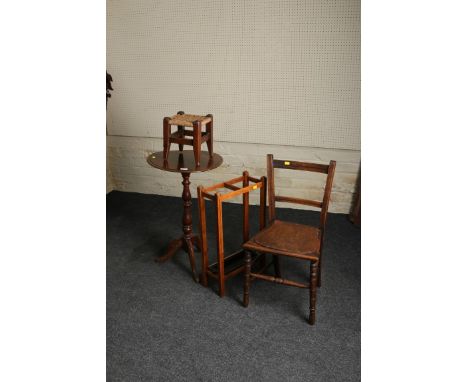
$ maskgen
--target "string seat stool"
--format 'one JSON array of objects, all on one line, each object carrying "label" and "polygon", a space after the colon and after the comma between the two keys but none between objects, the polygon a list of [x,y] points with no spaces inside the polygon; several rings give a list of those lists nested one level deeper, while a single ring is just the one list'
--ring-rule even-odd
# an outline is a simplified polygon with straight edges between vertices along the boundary
[{"label": "string seat stool", "polygon": [[[183,111],[179,111],[177,114],[171,117],[165,117],[163,120],[163,150],[164,160],[167,160],[169,153],[171,144],[175,143],[179,145],[179,151],[183,151],[183,146],[186,145],[193,146],[194,157],[196,166],[200,166],[201,148],[202,143],[207,143],[208,151],[210,157],[213,157],[213,116],[209,114],[205,116],[189,114],[185,114]],[[171,131],[171,126],[177,126],[177,130],[173,134]],[[205,131],[201,131],[203,127],[205,127]],[[188,130],[185,128],[190,128],[193,130]]]}]

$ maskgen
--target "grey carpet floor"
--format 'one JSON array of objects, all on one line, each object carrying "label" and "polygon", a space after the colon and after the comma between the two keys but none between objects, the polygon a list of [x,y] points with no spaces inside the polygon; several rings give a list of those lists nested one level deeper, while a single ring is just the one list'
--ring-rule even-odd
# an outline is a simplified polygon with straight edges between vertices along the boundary
[{"label": "grey carpet floor", "polygon": [[[307,325],[308,309],[308,291],[258,280],[252,284],[249,308],[242,307],[242,275],[227,282],[227,295],[222,299],[217,295],[215,282],[206,288],[192,281],[188,256],[181,251],[166,263],[156,264],[152,258],[163,253],[170,239],[180,237],[182,207],[180,198],[118,192],[114,191],[107,195],[107,381],[360,381],[360,230],[351,224],[345,215],[329,214],[324,250],[322,287],[318,290],[316,325]],[[226,251],[238,249],[242,236],[242,210],[240,205],[226,203],[224,210]],[[282,260],[281,265],[284,277],[306,281],[309,269],[308,263],[292,259]],[[284,208],[279,211],[279,218],[302,223],[317,223],[319,213]],[[210,260],[215,258],[214,211],[210,206],[208,212]],[[252,207],[252,233],[257,229],[258,207]],[[194,198],[194,231],[198,232],[197,202]],[[200,268],[200,256],[197,252],[197,268]]]}]

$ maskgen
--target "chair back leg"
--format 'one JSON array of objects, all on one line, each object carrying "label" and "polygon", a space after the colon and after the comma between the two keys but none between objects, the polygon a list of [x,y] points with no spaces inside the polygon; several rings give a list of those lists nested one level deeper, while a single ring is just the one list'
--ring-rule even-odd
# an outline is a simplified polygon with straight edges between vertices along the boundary
[{"label": "chair back leg", "polygon": [[275,255],[273,255],[273,263],[274,267],[275,275],[277,278],[281,278],[280,261],[279,256]]}]

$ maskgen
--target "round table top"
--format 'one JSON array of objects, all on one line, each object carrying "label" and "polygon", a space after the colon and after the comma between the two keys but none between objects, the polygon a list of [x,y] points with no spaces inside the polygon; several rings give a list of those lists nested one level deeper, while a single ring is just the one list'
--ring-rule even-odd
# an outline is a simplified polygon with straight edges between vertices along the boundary
[{"label": "round table top", "polygon": [[185,150],[183,151],[169,151],[168,159],[166,163],[163,158],[163,152],[159,152],[153,153],[148,156],[147,161],[151,166],[165,171],[185,173],[209,171],[218,167],[223,163],[223,159],[220,155],[213,153],[213,155],[210,159],[209,153],[205,151],[201,151],[200,166],[196,168],[195,163],[194,152],[191,150]]}]

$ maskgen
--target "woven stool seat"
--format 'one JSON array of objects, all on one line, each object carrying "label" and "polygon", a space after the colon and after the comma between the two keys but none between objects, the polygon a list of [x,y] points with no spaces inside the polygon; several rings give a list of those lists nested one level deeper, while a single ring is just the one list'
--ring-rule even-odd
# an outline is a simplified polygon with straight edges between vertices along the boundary
[{"label": "woven stool seat", "polygon": [[199,121],[201,125],[205,125],[210,122],[211,122],[212,118],[208,116],[204,116],[188,114],[176,114],[170,118],[169,123],[171,125],[175,125],[187,127],[193,127],[194,122]]}]

